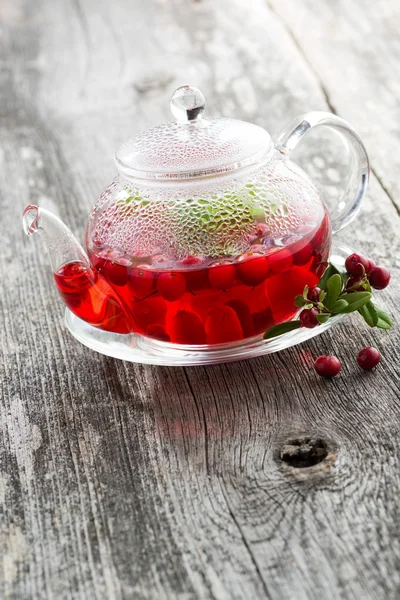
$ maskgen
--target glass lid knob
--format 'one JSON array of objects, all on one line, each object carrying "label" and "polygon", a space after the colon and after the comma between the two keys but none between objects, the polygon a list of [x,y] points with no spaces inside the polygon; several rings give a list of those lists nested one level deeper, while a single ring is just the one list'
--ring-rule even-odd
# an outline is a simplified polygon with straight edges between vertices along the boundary
[{"label": "glass lid knob", "polygon": [[202,118],[202,114],[205,108],[205,98],[202,92],[197,88],[185,85],[178,88],[174,93],[171,99],[170,105],[171,111],[178,122],[183,123],[198,121]]}]

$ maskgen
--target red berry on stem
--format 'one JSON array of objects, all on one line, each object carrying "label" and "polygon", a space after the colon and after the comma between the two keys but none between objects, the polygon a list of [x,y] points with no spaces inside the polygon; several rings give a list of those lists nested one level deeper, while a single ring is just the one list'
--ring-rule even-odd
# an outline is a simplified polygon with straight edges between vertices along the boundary
[{"label": "red berry on stem", "polygon": [[376,266],[376,263],[371,259],[369,259],[369,264],[368,269],[366,269],[368,275]]},{"label": "red berry on stem", "polygon": [[307,297],[311,302],[319,302],[319,298],[322,290],[318,287],[313,287],[308,290]]},{"label": "red berry on stem", "polygon": [[304,327],[309,328],[313,328],[319,325],[319,323],[316,317],[319,312],[316,308],[311,308],[313,309],[303,310],[300,314],[300,320],[303,328]]},{"label": "red berry on stem", "polygon": [[176,301],[185,293],[186,289],[186,280],[183,274],[174,272],[167,272],[160,274],[157,280],[157,289],[161,296],[170,302]]},{"label": "red berry on stem", "polygon": [[336,357],[331,355],[323,355],[318,357],[315,363],[315,370],[320,376],[328,378],[336,376],[339,372],[341,368],[340,360]]},{"label": "red berry on stem", "polygon": [[358,284],[362,281],[363,277],[361,276],[353,276],[348,279],[348,280],[346,284],[346,288],[348,291],[351,287],[353,292],[354,291],[358,292],[360,291],[364,293],[365,289],[362,285],[356,285]]},{"label": "red berry on stem", "polygon": [[254,286],[259,284],[265,280],[269,269],[268,259],[264,256],[254,255],[245,255],[240,258],[236,266],[238,275],[243,283],[249,286]]},{"label": "red berry on stem", "polygon": [[380,361],[380,353],[376,348],[372,347],[366,347],[361,349],[357,357],[357,361],[360,367],[365,370],[369,370],[374,368]]},{"label": "red berry on stem", "polygon": [[381,267],[375,267],[369,275],[369,280],[371,285],[374,289],[381,290],[387,287],[390,281],[391,275],[388,269]]},{"label": "red berry on stem", "polygon": [[350,275],[363,275],[363,267],[366,272],[369,266],[369,260],[365,257],[357,253],[354,253],[347,257],[345,262],[345,266],[347,271]]}]

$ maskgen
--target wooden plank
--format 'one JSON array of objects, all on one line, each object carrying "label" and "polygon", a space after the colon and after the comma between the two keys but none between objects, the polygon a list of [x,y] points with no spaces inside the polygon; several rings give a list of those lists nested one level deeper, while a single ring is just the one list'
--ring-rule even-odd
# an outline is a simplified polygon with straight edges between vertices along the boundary
[{"label": "wooden plank", "polygon": [[282,19],[287,32],[300,49],[301,54],[320,83],[321,89],[332,111],[339,113],[357,127],[367,146],[374,172],[400,212],[400,185],[398,175],[400,160],[398,149],[399,132],[398,125],[400,113],[399,106],[400,85],[399,80],[400,49],[398,41],[398,31],[400,23],[400,4],[394,1],[380,0],[368,4],[360,0],[352,0],[348,2],[316,2],[309,0],[300,3],[293,0],[282,2],[278,0],[268,0],[269,5]]},{"label": "wooden plank", "polygon": [[[278,355],[229,365],[184,369],[135,366],[103,357],[81,347],[66,331],[45,255],[21,233],[20,214],[25,204],[36,201],[58,212],[82,238],[87,213],[96,195],[113,175],[112,151],[128,135],[168,117],[168,98],[175,87],[190,80],[207,93],[209,111],[258,121],[275,133],[294,115],[312,108],[327,109],[323,88],[281,21],[261,0],[245,5],[238,0],[215,3],[74,1],[36,2],[3,0],[1,7],[1,51],[0,122],[2,173],[0,184],[3,243],[0,253],[1,309],[0,497],[5,500],[0,532],[2,562],[1,597],[15,599],[160,598],[396,598],[399,590],[398,436],[399,332],[376,334],[354,318],[318,339]],[[381,294],[383,306],[393,313],[399,289],[398,266],[391,263],[398,250],[399,215],[375,178],[360,222],[341,236],[394,269],[392,289]],[[328,441],[329,461],[305,470],[284,467],[276,458],[285,439],[297,434],[317,435]],[[331,382],[317,379],[311,367],[312,357],[327,351],[335,352],[343,359],[343,375]],[[359,347],[372,342],[384,352],[383,368],[367,375],[356,370],[354,357]],[[314,172],[327,148],[315,141],[300,157]],[[324,159],[326,168],[337,165],[333,150]]]}]

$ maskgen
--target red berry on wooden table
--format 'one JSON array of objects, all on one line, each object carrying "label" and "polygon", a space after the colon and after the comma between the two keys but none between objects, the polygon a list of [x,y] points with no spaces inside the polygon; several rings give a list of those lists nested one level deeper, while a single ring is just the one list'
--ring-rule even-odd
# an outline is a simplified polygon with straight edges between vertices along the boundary
[{"label": "red berry on wooden table", "polygon": [[385,289],[388,285],[390,281],[391,275],[388,269],[381,267],[375,267],[369,275],[369,279],[371,286],[375,289],[380,290]]},{"label": "red berry on wooden table", "polygon": [[376,348],[372,347],[366,347],[361,349],[357,357],[357,361],[360,367],[365,370],[369,370],[374,368],[380,361],[380,353]]},{"label": "red berry on wooden table", "polygon": [[364,271],[366,271],[369,267],[369,259],[357,253],[354,253],[347,257],[345,263],[346,271],[351,275],[363,275]]},{"label": "red berry on wooden table", "polygon": [[331,355],[323,355],[318,357],[315,363],[315,369],[317,373],[321,376],[326,378],[330,378],[336,376],[339,372],[341,368],[340,360],[336,357]]}]

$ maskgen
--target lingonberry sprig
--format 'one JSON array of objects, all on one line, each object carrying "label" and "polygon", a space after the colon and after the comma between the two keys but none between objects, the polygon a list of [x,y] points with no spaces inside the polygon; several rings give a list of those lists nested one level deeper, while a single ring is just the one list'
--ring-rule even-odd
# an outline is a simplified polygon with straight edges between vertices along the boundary
[{"label": "lingonberry sprig", "polygon": [[377,266],[373,261],[361,255],[354,253],[347,258],[345,264],[346,271],[341,272],[330,262],[317,286],[312,288],[305,286],[303,294],[295,297],[294,305],[302,309],[299,319],[275,325],[263,335],[266,340],[301,327],[312,328],[327,322],[331,318],[340,315],[349,314],[356,311],[361,315],[369,326],[388,330],[392,325],[390,317],[380,308],[372,302],[372,288],[380,290],[385,288],[390,282],[390,273],[386,268]]}]

